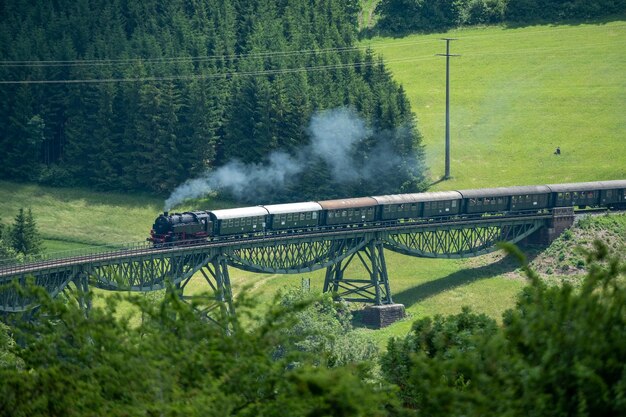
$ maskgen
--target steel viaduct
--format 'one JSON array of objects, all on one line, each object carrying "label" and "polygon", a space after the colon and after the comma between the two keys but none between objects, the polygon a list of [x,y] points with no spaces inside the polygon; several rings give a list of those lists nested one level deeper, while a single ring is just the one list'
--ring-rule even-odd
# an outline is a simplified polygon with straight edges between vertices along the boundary
[{"label": "steel viaduct", "polygon": [[[481,255],[498,249],[497,242],[516,243],[528,238],[548,242],[574,222],[573,208],[556,208],[545,212],[519,216],[494,215],[471,218],[448,218],[410,223],[379,224],[375,226],[310,231],[296,234],[275,234],[235,239],[208,241],[193,245],[156,248],[147,243],[130,244],[121,249],[0,267],[0,312],[26,312],[35,307],[34,300],[19,291],[19,285],[24,285],[29,277],[53,297],[71,288],[86,291],[92,287],[107,290],[146,292],[164,289],[169,285],[178,288],[182,297],[188,282],[198,272],[215,292],[215,306],[234,314],[230,288],[229,267],[260,273],[285,274],[297,274],[326,268],[324,291],[331,291],[344,300],[369,303],[375,306],[393,305],[384,253],[384,248],[410,256],[440,258],[460,258]],[[360,277],[346,276],[346,268],[354,262],[362,264],[366,272]]]}]

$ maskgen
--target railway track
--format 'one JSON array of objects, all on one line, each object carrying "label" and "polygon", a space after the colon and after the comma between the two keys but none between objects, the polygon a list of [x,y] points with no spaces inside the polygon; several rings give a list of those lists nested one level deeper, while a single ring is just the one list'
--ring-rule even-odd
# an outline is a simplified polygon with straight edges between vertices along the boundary
[{"label": "railway track", "polygon": [[[357,225],[339,228],[327,227],[295,232],[266,233],[259,235],[232,237],[216,239],[209,241],[203,240],[182,245],[155,247],[147,242],[129,243],[128,248],[61,258],[49,259],[33,262],[0,267],[0,278],[26,274],[44,270],[94,263],[105,263],[109,261],[116,261],[144,256],[157,255],[164,258],[169,253],[176,253],[193,249],[212,249],[220,247],[228,247],[261,244],[266,245],[273,243],[295,241],[305,238],[334,237],[366,233],[387,232],[398,232],[428,228],[457,226],[480,225],[518,220],[520,221],[546,219],[552,216],[551,211],[537,214],[497,215],[474,217],[469,216],[431,219],[429,221],[397,222],[379,222],[369,225]],[[610,213],[624,213],[624,210],[612,211],[605,208],[594,208],[574,211],[575,218],[579,219],[585,216],[595,216]]]}]

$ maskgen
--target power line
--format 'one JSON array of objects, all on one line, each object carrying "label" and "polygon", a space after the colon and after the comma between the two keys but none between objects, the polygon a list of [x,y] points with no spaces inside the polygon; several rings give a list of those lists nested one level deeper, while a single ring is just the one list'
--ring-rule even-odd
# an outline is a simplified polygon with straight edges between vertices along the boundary
[{"label": "power line", "polygon": [[[224,78],[242,76],[277,75],[313,71],[332,69],[339,69],[355,67],[365,67],[377,65],[377,62],[369,62],[361,61],[359,62],[314,66],[270,70],[248,71],[237,71],[209,74],[181,75],[153,77],[125,78],[80,79],[72,80],[24,80],[0,81],[0,85],[15,84],[73,84],[96,83],[144,82],[186,80],[192,80],[218,78]],[[385,61],[389,63],[410,62],[432,59],[432,57],[426,57],[406,58]]]},{"label": "power line", "polygon": [[[172,63],[203,62],[202,61],[238,60],[249,58],[264,58],[283,57],[321,54],[331,52],[337,52],[342,53],[359,51],[371,48],[371,44],[342,47],[315,49],[304,49],[289,51],[271,51],[240,54],[178,57],[142,58],[110,59],[63,60],[6,60],[0,61],[0,67],[56,67],[89,66],[126,65],[130,64],[149,63],[163,64]],[[378,46],[377,49],[383,49],[387,47],[392,47],[424,44],[429,42],[421,41],[412,41],[410,42],[395,43],[388,46]]]}]

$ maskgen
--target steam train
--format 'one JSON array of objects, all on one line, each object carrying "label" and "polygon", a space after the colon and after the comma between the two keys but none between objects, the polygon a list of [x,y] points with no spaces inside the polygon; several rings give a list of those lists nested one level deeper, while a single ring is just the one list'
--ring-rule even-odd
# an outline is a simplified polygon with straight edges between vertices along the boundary
[{"label": "steam train", "polygon": [[207,211],[196,211],[172,214],[165,212],[156,218],[148,240],[156,246],[167,244],[186,244],[225,237],[236,237],[321,230],[354,227],[367,227],[384,223],[389,224],[409,222],[422,222],[445,217],[475,217],[495,214],[516,215],[547,210],[559,207],[591,207],[626,208],[626,180],[493,188],[391,195],[269,205]]}]

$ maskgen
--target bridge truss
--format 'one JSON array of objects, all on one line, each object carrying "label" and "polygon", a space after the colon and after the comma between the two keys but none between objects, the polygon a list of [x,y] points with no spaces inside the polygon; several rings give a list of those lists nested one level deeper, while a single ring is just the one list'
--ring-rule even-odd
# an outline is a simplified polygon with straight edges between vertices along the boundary
[{"label": "bridge truss", "polygon": [[[155,248],[143,243],[127,249],[0,268],[0,312],[21,312],[34,308],[32,297],[24,296],[18,288],[26,284],[28,277],[54,297],[71,286],[83,290],[93,287],[107,290],[145,292],[177,287],[182,298],[186,297],[185,290],[194,275],[200,275],[215,293],[215,303],[208,308],[207,314],[218,308],[229,313],[234,312],[230,287],[229,267],[260,273],[283,274],[295,274],[326,269],[324,291],[332,291],[342,299],[382,305],[393,303],[384,253],[385,249],[411,256],[438,258],[458,258],[475,256],[497,250],[496,243],[503,241],[516,243],[550,224],[552,215],[546,213],[529,216],[506,217],[498,216],[416,223],[378,224],[373,226],[311,231],[299,234],[277,234],[208,242],[196,245]],[[357,276],[350,276],[356,268],[364,271]]]}]

